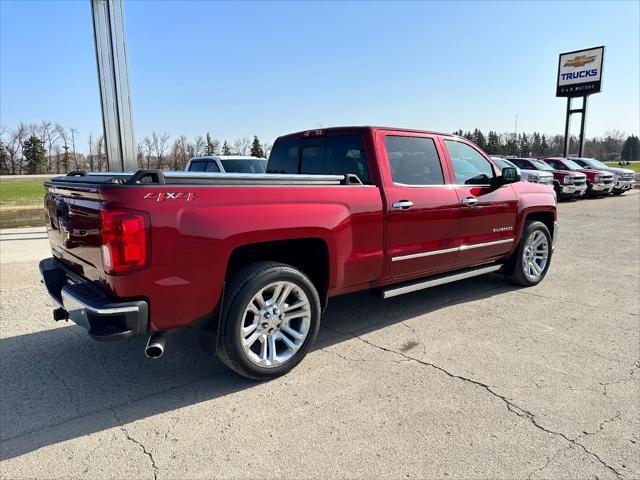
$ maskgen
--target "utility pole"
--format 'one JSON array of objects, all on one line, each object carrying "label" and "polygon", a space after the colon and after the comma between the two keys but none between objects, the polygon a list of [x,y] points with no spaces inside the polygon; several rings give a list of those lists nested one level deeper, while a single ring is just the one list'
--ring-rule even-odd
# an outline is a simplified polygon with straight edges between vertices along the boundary
[{"label": "utility pole", "polygon": [[137,171],[135,152],[127,55],[123,0],[91,0],[91,5],[102,115],[108,169],[112,171]]}]

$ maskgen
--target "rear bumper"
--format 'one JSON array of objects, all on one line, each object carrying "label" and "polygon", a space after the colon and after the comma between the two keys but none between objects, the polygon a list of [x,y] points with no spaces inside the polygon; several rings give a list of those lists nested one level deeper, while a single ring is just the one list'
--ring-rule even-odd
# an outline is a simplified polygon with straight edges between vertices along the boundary
[{"label": "rear bumper", "polygon": [[87,330],[90,336],[99,341],[111,341],[127,339],[133,336],[147,333],[148,317],[148,303],[143,300],[120,301],[107,296],[103,291],[92,283],[70,271],[64,264],[53,257],[41,261],[39,265],[43,283],[46,287],[49,294],[61,307],[57,312],[57,319],[66,317]]}]

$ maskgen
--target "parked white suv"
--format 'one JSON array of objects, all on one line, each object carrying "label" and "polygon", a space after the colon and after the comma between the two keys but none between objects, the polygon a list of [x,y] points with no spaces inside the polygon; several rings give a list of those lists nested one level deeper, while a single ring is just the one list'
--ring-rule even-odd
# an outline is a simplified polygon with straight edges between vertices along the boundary
[{"label": "parked white suv", "polygon": [[630,189],[634,188],[636,182],[635,179],[635,173],[633,170],[609,166],[598,160],[590,158],[578,158],[570,157],[569,159],[585,168],[606,171],[613,174],[613,182],[614,186],[611,192],[615,195],[619,195]]},{"label": "parked white suv", "polygon": [[217,156],[204,156],[194,157],[189,160],[186,166],[186,171],[204,172],[239,173],[252,173],[261,174],[266,172],[267,159],[249,156],[235,155],[221,155]]},{"label": "parked white suv", "polygon": [[521,175],[521,180],[530,182],[553,186],[553,182],[554,178],[552,173],[546,171],[522,169],[520,168],[509,160],[502,157],[493,156],[491,157],[501,168],[506,167],[512,167],[517,169]]}]

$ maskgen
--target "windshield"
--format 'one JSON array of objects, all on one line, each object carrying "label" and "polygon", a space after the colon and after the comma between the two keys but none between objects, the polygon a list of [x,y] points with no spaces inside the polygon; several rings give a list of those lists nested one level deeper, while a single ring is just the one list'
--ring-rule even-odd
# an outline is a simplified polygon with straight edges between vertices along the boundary
[{"label": "windshield", "polygon": [[602,162],[595,159],[583,159],[583,162],[589,166],[596,168],[606,169],[609,168],[607,165]]},{"label": "windshield", "polygon": [[540,160],[533,160],[532,162],[538,170],[552,171],[555,169],[546,163]]},{"label": "windshield", "polygon": [[258,174],[265,173],[266,169],[267,161],[266,159],[230,159],[226,160],[221,160],[225,172],[238,173],[254,173]]},{"label": "windshield", "polygon": [[492,157],[500,167],[501,168],[510,167],[514,168],[518,168],[518,167],[509,161],[505,159]]},{"label": "windshield", "polygon": [[584,167],[571,160],[565,159],[564,162],[570,169],[583,169]]}]

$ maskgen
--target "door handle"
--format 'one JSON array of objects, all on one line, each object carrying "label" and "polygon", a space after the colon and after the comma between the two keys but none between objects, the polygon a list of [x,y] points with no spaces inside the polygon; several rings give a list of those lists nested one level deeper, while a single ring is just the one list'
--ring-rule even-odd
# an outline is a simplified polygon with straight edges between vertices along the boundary
[{"label": "door handle", "polygon": [[400,200],[402,201],[393,202],[392,205],[393,208],[407,209],[413,206],[415,204],[411,201],[407,200]]},{"label": "door handle", "polygon": [[464,199],[461,202],[463,206],[468,206],[470,207],[475,205],[478,201],[478,199],[474,197],[468,197]]}]

